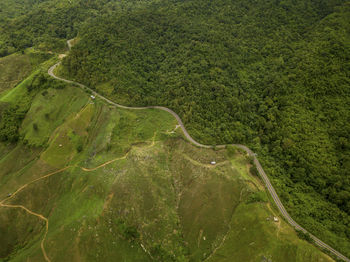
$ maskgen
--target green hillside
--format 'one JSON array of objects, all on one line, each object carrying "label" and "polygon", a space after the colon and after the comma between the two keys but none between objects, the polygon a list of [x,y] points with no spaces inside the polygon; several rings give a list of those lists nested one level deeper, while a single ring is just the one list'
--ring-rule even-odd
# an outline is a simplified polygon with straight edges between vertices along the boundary
[{"label": "green hillside", "polygon": [[[187,143],[170,115],[155,110],[123,111],[103,104],[77,88],[52,79],[47,74],[48,67],[57,61],[57,54],[67,53],[56,73],[63,77],[83,83],[117,103],[133,106],[159,105],[170,108],[179,114],[191,136],[201,143],[213,145],[239,143],[254,150],[287,210],[296,222],[338,251],[350,258],[350,21],[350,2],[346,0],[185,0],[2,0],[0,4],[0,204],[0,261],[63,261],[149,261],[229,261],[233,258],[240,261],[327,261],[327,257],[309,243],[300,240],[294,231],[282,221],[275,223],[270,219],[279,213],[267,201],[266,193],[258,178],[249,174],[250,161],[236,149],[213,150],[196,148]],[[73,49],[68,54],[66,40],[75,38]],[[209,165],[213,159],[219,163],[215,166]]]},{"label": "green hillside", "polygon": [[2,93],[6,90],[13,88],[15,86],[28,76],[38,65],[48,59],[50,55],[46,53],[36,52],[32,50],[28,50],[20,54],[16,53],[5,57],[0,58],[0,93]]},{"label": "green hillside", "polygon": [[[197,148],[184,140],[174,118],[166,112],[157,110],[139,110],[135,111],[116,109],[91,98],[77,87],[65,86],[38,73],[36,73],[1,99],[1,103],[10,106],[27,105],[18,130],[19,138],[17,143],[0,143],[0,261],[46,261],[61,261],[265,261],[333,261],[305,240],[300,240],[294,230],[281,219],[273,223],[273,217],[279,215],[269,201],[261,181],[249,173],[249,159],[233,147],[219,150]],[[216,165],[209,164],[215,159]]]},{"label": "green hillside", "polygon": [[200,142],[211,144],[242,143],[248,145],[258,153],[264,167],[291,215],[311,232],[349,256],[350,252],[350,175],[349,171],[350,155],[350,109],[349,77],[350,39],[350,4],[346,1],[233,1],[225,0],[217,1],[198,0],[194,1],[154,1],[145,3],[144,7],[132,8],[125,12],[123,7],[116,7],[116,11],[96,18],[81,29],[78,36],[80,40],[63,62],[64,68],[60,71],[65,77],[87,84],[117,102],[129,105],[164,105],[179,113],[191,135]]}]

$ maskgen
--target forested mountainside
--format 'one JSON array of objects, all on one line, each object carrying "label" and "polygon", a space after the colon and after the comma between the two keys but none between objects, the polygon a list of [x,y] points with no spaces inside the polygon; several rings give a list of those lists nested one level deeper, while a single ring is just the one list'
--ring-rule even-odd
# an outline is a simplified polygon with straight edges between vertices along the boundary
[{"label": "forested mountainside", "polygon": [[[328,262],[335,261],[306,240],[308,236],[298,233],[282,218],[275,222],[274,217],[280,217],[278,211],[270,202],[260,178],[249,172],[251,166],[249,157],[232,146],[225,149],[199,148],[185,140],[175,118],[167,112],[155,109],[131,110],[113,107],[98,98],[94,99],[81,89],[44,75],[39,70],[5,94],[0,94],[0,108],[16,108],[0,114],[8,124],[0,130],[18,130],[17,142],[10,143],[0,142],[0,262],[123,261],[201,262],[243,261]],[[16,115],[21,121],[7,121]],[[215,158],[216,165],[209,164]]]},{"label": "forested mountainside", "polygon": [[47,1],[48,0],[16,0],[8,1],[10,0],[5,0],[0,2],[0,13],[2,18],[13,18],[19,16],[24,15],[29,11],[35,9],[39,3]]},{"label": "forested mountainside", "polygon": [[131,105],[165,105],[179,113],[193,136],[205,143],[215,144],[232,143],[245,143],[255,148],[290,212],[302,224],[318,235],[349,253],[350,177],[350,125],[349,50],[350,4],[340,1],[199,1],[161,1],[127,12],[121,10],[98,18],[81,29],[78,36],[80,40],[63,63],[67,77],[85,83],[121,103]]},{"label": "forested mountainside", "polygon": [[62,75],[86,84],[114,100],[127,105],[164,105],[179,113],[190,133],[201,142],[210,144],[245,143],[254,149],[291,215],[301,224],[332,246],[350,256],[350,124],[350,83],[349,79],[350,37],[350,2],[345,0],[322,1],[237,0],[141,1],[58,1],[41,2],[26,12],[10,12],[8,7],[1,6],[0,26],[0,57],[31,46],[46,50],[65,49],[65,40],[77,36],[77,42],[59,70]]},{"label": "forested mountainside", "polygon": [[5,0],[0,2],[0,57],[5,56],[14,52],[30,47],[35,46],[45,51],[56,51],[66,48],[66,39],[75,36],[82,23],[88,19],[98,16],[99,12],[104,8],[108,9],[107,3],[111,1],[107,0],[19,0],[15,1]]}]

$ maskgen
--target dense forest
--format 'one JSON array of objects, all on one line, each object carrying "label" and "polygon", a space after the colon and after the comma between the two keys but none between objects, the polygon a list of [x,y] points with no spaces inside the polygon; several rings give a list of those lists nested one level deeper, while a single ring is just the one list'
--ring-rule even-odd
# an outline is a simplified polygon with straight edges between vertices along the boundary
[{"label": "dense forest", "polygon": [[46,50],[64,48],[65,39],[77,36],[78,42],[64,61],[61,73],[70,78],[86,84],[118,102],[128,105],[164,105],[178,112],[192,136],[201,142],[210,144],[239,143],[247,144],[255,150],[289,212],[301,224],[320,238],[350,256],[350,87],[350,2],[342,0],[322,1],[310,0],[235,0],[210,1],[206,0],[124,1],[90,1],[49,1],[38,4],[41,8],[30,9],[28,14],[1,16],[0,23],[10,25],[0,28],[0,57],[33,45]]},{"label": "dense forest", "polygon": [[45,51],[57,51],[66,48],[66,39],[71,38],[76,35],[81,25],[87,20],[99,15],[101,9],[108,8],[104,5],[110,1],[106,0],[79,0],[73,1],[51,0],[40,0],[8,1],[0,1],[0,57],[8,55],[14,52],[22,50],[26,48],[34,46]]}]

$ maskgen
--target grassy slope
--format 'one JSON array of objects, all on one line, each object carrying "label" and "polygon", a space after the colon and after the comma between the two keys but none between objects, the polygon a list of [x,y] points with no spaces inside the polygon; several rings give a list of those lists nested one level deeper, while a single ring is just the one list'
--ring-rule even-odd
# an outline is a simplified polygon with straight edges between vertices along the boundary
[{"label": "grassy slope", "polygon": [[16,85],[19,82],[25,78],[31,70],[31,66],[29,57],[25,55],[14,54],[9,56],[1,58],[0,59],[0,92],[1,92]]},{"label": "grassy slope", "polygon": [[28,49],[25,53],[21,54],[17,53],[4,57],[0,58],[0,93],[1,93],[14,87],[24,79],[41,63],[45,60],[47,60],[50,55],[44,53],[38,52]]},{"label": "grassy slope", "polygon": [[[53,171],[69,166],[66,170],[31,184],[5,203],[23,205],[49,219],[49,231],[45,242],[46,252],[52,261],[148,261],[153,259],[157,261],[199,261],[209,256],[208,261],[261,261],[264,257],[279,261],[331,261],[328,257],[307,242],[298,239],[295,232],[283,221],[276,223],[265,219],[277,214],[262,197],[262,202],[251,201],[253,195],[260,191],[265,192],[259,180],[248,173],[249,164],[245,156],[231,149],[217,151],[197,148],[184,141],[177,129],[174,133],[176,121],[166,112],[154,110],[140,111],[129,111],[112,108],[97,101],[92,101],[81,90],[71,87],[60,89],[49,89],[36,95],[27,114],[20,131],[26,143],[7,148],[1,143],[0,176],[0,199],[4,199],[8,193],[13,192],[22,185]],[[0,257],[8,257],[10,261],[44,261],[40,245],[45,229],[43,221],[19,209],[0,207],[0,248]],[[14,101],[19,86],[7,95],[6,101]],[[214,159],[219,163],[215,167],[208,164]],[[38,127],[37,132],[32,127],[34,122]],[[111,160],[116,160],[104,166],[99,166]]]}]

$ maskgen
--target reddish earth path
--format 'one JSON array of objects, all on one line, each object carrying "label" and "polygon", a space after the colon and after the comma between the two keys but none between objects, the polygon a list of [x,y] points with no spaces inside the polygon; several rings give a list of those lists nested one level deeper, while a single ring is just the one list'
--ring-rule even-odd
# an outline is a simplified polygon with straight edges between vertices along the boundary
[{"label": "reddish earth path", "polygon": [[[63,168],[49,173],[43,176],[33,180],[25,184],[19,188],[12,194],[4,199],[0,201],[0,207],[22,209],[31,215],[35,216],[44,221],[45,223],[45,231],[43,239],[42,239],[40,244],[42,252],[44,257],[47,262],[51,262],[51,261],[46,252],[45,247],[45,242],[49,227],[49,220],[41,214],[35,212],[22,205],[8,204],[3,203],[11,199],[19,193],[30,185],[38,181],[45,179],[62,172],[70,168],[71,168],[76,166],[67,166]],[[80,167],[83,171],[88,172],[94,171],[98,169],[114,162],[118,160],[125,159],[127,156],[129,152],[122,157],[117,158],[106,162],[94,168],[88,168]]]}]

